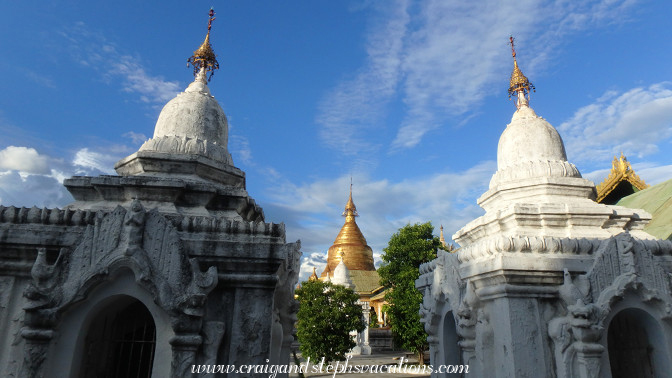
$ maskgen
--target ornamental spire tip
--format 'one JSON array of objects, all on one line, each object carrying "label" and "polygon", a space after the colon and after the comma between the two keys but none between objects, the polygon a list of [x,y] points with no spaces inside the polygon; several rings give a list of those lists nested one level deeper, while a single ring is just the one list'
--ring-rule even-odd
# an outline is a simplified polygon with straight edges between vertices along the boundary
[{"label": "ornamental spire tip", "polygon": [[514,66],[510,81],[510,86],[508,90],[509,98],[510,98],[514,95],[517,97],[516,104],[517,109],[523,106],[527,106],[530,98],[530,92],[535,90],[534,86],[522,72],[519,68],[517,62],[513,36],[509,37],[514,65]]},{"label": "ornamental spire tip", "polygon": [[208,27],[207,33],[205,39],[201,45],[188,60],[187,67],[190,63],[194,68],[194,76],[197,77],[202,70],[205,73],[210,72],[208,82],[214,74],[214,70],[219,69],[219,65],[214,52],[210,43],[210,33],[212,25],[212,21],[216,20],[214,10],[212,7],[209,12]]}]

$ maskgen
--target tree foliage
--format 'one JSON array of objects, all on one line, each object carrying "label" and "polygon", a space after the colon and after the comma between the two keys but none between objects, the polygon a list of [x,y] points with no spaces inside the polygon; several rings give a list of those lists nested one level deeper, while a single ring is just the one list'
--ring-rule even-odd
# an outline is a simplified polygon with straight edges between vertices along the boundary
[{"label": "tree foliage", "polygon": [[360,297],[352,289],[326,282],[317,280],[303,282],[301,288],[295,291],[300,305],[298,313],[297,336],[300,343],[300,349],[304,357],[309,357],[314,360],[319,360],[323,357],[328,361],[345,360],[345,354],[356,345],[349,333],[354,330],[361,332],[365,327],[361,306],[356,303]]},{"label": "tree foliage", "polygon": [[433,235],[433,227],[430,222],[422,224],[406,225],[391,237],[387,247],[383,249],[382,259],[385,264],[378,269],[382,285],[390,288],[386,294],[385,299],[388,303],[386,311],[390,320],[390,324],[396,343],[401,347],[417,354],[420,362],[424,363],[423,353],[428,349],[427,335],[420,321],[419,311],[422,300],[422,295],[415,287],[415,280],[419,278],[419,265],[437,258],[437,251],[441,245],[439,238]]}]

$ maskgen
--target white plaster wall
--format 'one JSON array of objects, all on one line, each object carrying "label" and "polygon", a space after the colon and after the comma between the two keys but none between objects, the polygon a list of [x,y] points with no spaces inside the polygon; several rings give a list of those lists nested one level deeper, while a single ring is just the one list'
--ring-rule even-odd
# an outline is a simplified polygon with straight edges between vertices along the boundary
[{"label": "white plaster wall", "polygon": [[23,308],[25,304],[25,299],[22,294],[29,281],[21,277],[5,276],[0,276],[0,376],[5,377],[13,377],[17,376],[23,362],[23,340],[20,334],[23,321]]}]

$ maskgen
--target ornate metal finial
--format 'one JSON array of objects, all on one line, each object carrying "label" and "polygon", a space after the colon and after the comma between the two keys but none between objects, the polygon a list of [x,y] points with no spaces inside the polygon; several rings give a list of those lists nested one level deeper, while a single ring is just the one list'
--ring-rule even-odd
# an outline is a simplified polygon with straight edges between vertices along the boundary
[{"label": "ornate metal finial", "polygon": [[358,216],[357,210],[353,200],[352,199],[352,176],[351,178],[350,191],[348,200],[346,204],[345,209],[342,215],[346,217],[346,221],[350,221],[354,220],[355,219],[353,218]]},{"label": "ornate metal finial", "polygon": [[510,35],[510,42],[514,66],[510,81],[510,86],[508,90],[509,98],[510,100],[513,95],[516,95],[516,107],[519,109],[522,105],[528,105],[530,97],[530,91],[535,91],[535,87],[522,72],[519,68],[517,63],[514,42],[514,38]]},{"label": "ornate metal finial", "polygon": [[309,278],[310,281],[315,281],[319,279],[316,273],[316,267],[313,267],[313,271]]},{"label": "ornate metal finial", "polygon": [[205,74],[210,73],[208,80],[209,81],[214,74],[214,70],[219,69],[219,65],[209,39],[212,23],[216,18],[214,17],[215,13],[212,7],[209,12],[208,29],[204,42],[201,45],[188,60],[188,67],[190,63],[194,68],[194,76],[197,76],[203,70]]}]

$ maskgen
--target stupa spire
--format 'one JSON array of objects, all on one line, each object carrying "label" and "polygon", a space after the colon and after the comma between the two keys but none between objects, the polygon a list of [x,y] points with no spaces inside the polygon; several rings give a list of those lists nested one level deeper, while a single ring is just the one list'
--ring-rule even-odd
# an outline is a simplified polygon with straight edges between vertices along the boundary
[{"label": "stupa spire", "polygon": [[210,43],[210,34],[212,23],[216,18],[214,17],[215,13],[212,7],[209,12],[208,29],[205,39],[198,49],[194,51],[194,53],[188,60],[188,67],[190,63],[194,68],[194,76],[198,78],[205,78],[205,77],[209,71],[209,75],[208,82],[214,74],[214,70],[219,69],[219,65],[214,52]]},{"label": "stupa spire", "polygon": [[510,35],[510,42],[514,66],[510,81],[510,86],[508,90],[509,97],[516,95],[516,106],[518,110],[523,106],[528,106],[530,97],[530,91],[535,91],[535,87],[522,72],[518,66],[516,57],[516,53],[514,43],[514,38]]},{"label": "stupa spire", "polygon": [[446,244],[444,234],[443,226],[441,224],[440,229],[440,242],[445,248]]},{"label": "stupa spire", "polygon": [[353,218],[358,216],[357,210],[352,198],[352,177],[351,179],[349,197],[345,207],[345,209],[342,215],[346,217],[346,222],[355,220]]},{"label": "stupa spire", "polygon": [[325,277],[328,271],[332,273],[341,260],[346,265],[349,270],[356,270],[375,271],[372,249],[368,246],[365,238],[358,226],[354,218],[358,216],[356,207],[352,198],[352,182],[351,185],[348,200],[345,206],[345,211],[341,214],[345,217],[345,221],[332,246],[328,249],[327,264],[320,277]]}]

